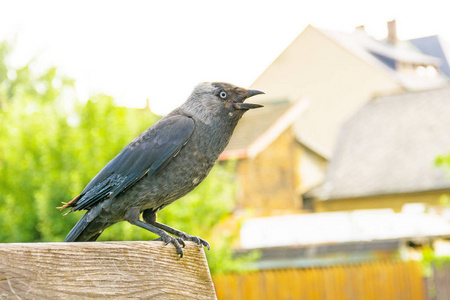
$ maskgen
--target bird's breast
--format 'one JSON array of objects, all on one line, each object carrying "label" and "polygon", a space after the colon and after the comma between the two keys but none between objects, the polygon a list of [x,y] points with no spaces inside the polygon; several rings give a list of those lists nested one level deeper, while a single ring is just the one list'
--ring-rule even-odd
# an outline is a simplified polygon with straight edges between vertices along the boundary
[{"label": "bird's breast", "polygon": [[155,173],[150,176],[146,176],[135,185],[128,193],[134,197],[144,210],[150,208],[156,210],[169,204],[185,195],[191,191],[205,179],[229,141],[232,131],[228,134],[218,134],[216,129],[204,125],[196,126],[196,128],[189,140],[164,168]]}]

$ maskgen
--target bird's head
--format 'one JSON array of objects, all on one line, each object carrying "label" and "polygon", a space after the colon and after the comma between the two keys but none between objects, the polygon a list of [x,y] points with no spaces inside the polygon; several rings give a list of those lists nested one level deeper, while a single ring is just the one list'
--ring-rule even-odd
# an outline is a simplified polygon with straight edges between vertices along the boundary
[{"label": "bird's head", "polygon": [[228,108],[236,110],[243,110],[245,111],[251,109],[263,107],[263,105],[250,103],[243,103],[246,99],[259,94],[264,94],[264,92],[257,90],[250,90],[232,85],[233,84],[219,82],[215,82],[210,84],[215,88],[211,93]]},{"label": "bird's head", "polygon": [[264,94],[264,92],[257,90],[252,90],[239,87],[228,83],[218,82],[205,82],[197,85],[186,103],[191,109],[195,110],[197,116],[202,115],[205,117],[216,115],[221,115],[225,114],[231,117],[236,117],[240,118],[247,110],[263,107],[263,105],[251,103],[244,103],[245,100],[255,95]]}]

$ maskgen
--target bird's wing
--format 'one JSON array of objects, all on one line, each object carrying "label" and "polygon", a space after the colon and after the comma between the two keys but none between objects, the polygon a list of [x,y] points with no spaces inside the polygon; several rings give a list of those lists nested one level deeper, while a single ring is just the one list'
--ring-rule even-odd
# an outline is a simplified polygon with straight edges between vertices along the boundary
[{"label": "bird's wing", "polygon": [[86,187],[80,195],[63,207],[73,207],[71,211],[88,209],[97,203],[107,198],[111,198],[115,197],[129,188],[145,175],[147,174],[151,175],[160,170],[175,156],[188,141],[193,132],[195,127],[195,123],[193,119],[189,117],[180,115],[161,119],[127,146],[98,173]]}]

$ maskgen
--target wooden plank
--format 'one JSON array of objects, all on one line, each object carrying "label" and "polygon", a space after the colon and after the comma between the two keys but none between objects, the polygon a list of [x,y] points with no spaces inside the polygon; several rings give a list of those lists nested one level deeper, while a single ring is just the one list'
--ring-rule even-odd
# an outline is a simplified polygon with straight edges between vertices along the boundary
[{"label": "wooden plank", "polygon": [[290,276],[290,280],[288,288],[288,290],[290,290],[292,296],[291,296],[286,299],[298,299],[300,300],[302,297],[302,283],[300,273],[298,269],[291,269],[289,270]]},{"label": "wooden plank", "polygon": [[266,299],[276,299],[277,297],[278,285],[277,287],[278,282],[278,278],[276,277],[276,273],[272,270],[266,270],[262,272],[264,279],[265,287],[264,291],[266,295]]},{"label": "wooden plank", "polygon": [[167,245],[163,242],[95,242],[93,243],[30,243],[0,244],[0,298],[29,299],[43,298],[47,299],[68,298],[72,299],[91,298],[127,298],[158,299],[215,299],[216,296],[203,249],[192,242],[187,242],[184,251],[184,257],[179,259],[173,246]]},{"label": "wooden plank", "polygon": [[421,300],[426,298],[425,285],[425,281],[423,275],[423,271],[421,263],[417,261],[412,261],[407,264],[410,266],[410,271],[408,272],[410,284],[412,288],[411,292],[409,293],[412,295],[411,299],[416,300]]}]

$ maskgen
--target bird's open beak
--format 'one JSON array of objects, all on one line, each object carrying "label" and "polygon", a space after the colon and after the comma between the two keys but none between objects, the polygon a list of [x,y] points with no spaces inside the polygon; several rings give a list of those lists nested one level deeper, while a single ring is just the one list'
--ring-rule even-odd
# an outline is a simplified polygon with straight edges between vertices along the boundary
[{"label": "bird's open beak", "polygon": [[249,90],[248,93],[244,94],[241,100],[233,103],[235,109],[242,110],[246,110],[263,107],[263,105],[250,103],[244,103],[243,101],[247,100],[246,99],[256,95],[262,94],[266,94],[264,92],[257,90]]}]

